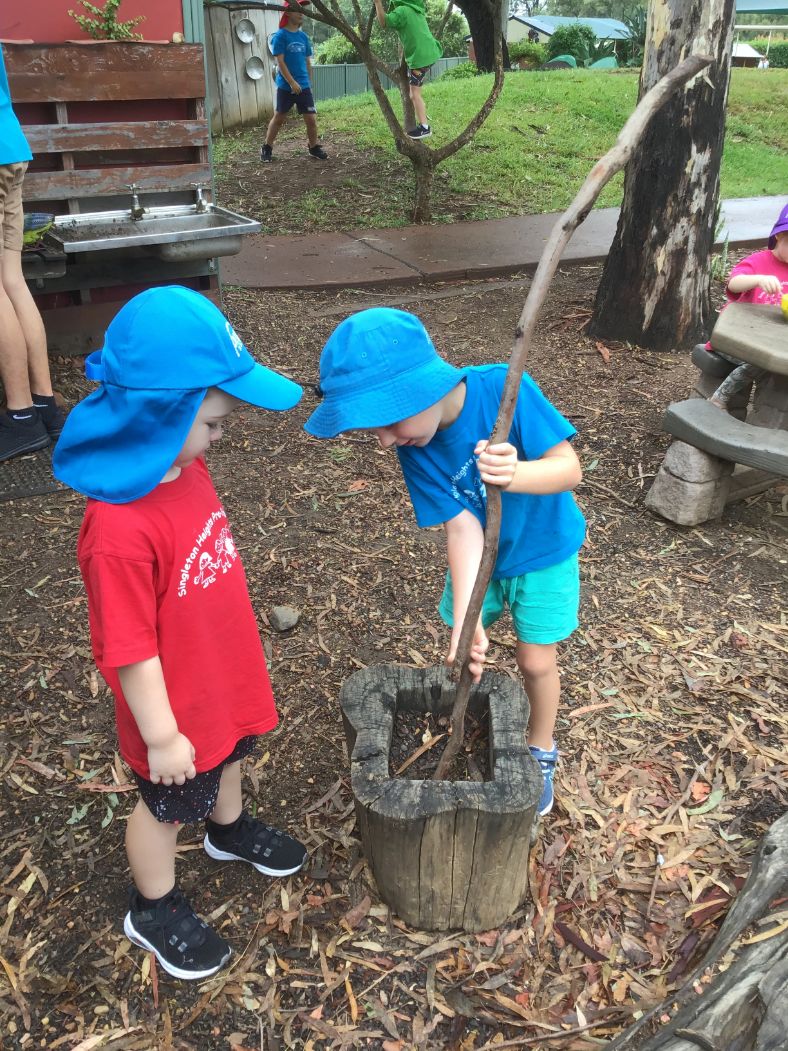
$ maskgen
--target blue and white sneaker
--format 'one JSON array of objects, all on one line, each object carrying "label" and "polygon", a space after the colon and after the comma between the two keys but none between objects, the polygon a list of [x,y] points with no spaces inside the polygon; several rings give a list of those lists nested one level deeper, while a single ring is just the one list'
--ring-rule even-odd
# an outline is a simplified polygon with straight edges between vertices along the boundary
[{"label": "blue and white sneaker", "polygon": [[553,786],[555,771],[559,755],[557,747],[553,742],[553,749],[545,750],[535,746],[528,746],[531,754],[539,765],[543,776],[543,790],[537,808],[537,814],[541,817],[549,813],[552,809],[554,801],[554,791]]}]

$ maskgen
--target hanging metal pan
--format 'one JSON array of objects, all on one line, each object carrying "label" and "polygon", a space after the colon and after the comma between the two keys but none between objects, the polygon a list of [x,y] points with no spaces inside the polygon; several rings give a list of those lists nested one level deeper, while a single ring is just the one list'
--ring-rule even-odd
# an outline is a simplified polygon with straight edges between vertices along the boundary
[{"label": "hanging metal pan", "polygon": [[256,56],[251,56],[245,63],[244,69],[247,77],[255,81],[261,79],[265,72],[265,65],[262,59]]},{"label": "hanging metal pan", "polygon": [[249,43],[253,41],[255,36],[255,30],[254,23],[248,18],[241,18],[235,25],[234,30],[237,37],[242,43]]}]

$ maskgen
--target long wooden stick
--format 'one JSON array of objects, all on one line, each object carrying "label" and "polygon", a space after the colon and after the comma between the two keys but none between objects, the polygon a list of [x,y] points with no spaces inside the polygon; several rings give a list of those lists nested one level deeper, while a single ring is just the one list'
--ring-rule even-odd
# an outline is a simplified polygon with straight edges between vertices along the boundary
[{"label": "long wooden stick", "polygon": [[[653,116],[673,92],[714,61],[709,55],[691,55],[665,76],[642,98],[622,129],[614,146],[594,166],[570,206],[556,222],[546,243],[517,325],[498,415],[489,444],[497,444],[508,440],[527,355],[536,321],[564,249],[574,231],[587,216],[602,189],[628,162]],[[501,493],[497,486],[488,486],[486,523],[483,550],[478,573],[461,631],[452,671],[453,677],[459,677],[451,720],[451,737],[442,755],[434,776],[445,780],[452,760],[459,750],[464,739],[464,719],[470,693],[471,680],[468,663],[472,641],[497,554],[501,517]]]}]

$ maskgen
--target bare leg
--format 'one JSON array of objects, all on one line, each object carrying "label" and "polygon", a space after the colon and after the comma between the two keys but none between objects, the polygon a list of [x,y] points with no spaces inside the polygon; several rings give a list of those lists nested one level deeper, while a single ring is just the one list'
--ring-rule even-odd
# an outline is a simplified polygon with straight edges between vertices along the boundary
[{"label": "bare leg", "polygon": [[553,746],[553,736],[560,696],[560,681],[557,665],[557,644],[543,645],[517,642],[517,663],[522,675],[531,710],[527,739],[527,743],[549,751]]},{"label": "bare leg", "polygon": [[126,835],[126,849],[133,880],[138,891],[144,898],[155,899],[165,896],[175,886],[175,854],[179,825],[159,822],[140,798],[127,824]]},{"label": "bare leg", "polygon": [[279,131],[286,121],[287,114],[275,112],[268,126],[265,140],[265,144],[272,147],[279,132]]},{"label": "bare leg", "polygon": [[[20,252],[4,249],[2,256],[2,286],[15,314],[25,345],[24,359],[26,372],[29,377],[29,390],[36,394],[49,396],[53,393],[51,383],[45,329],[39,310],[23,276]],[[29,398],[20,405],[9,405],[9,409],[29,406],[33,400]],[[20,393],[28,394],[27,388]]]},{"label": "bare leg", "polygon": [[235,762],[226,765],[222,772],[219,791],[215,807],[210,815],[210,819],[218,824],[227,825],[233,823],[240,816],[242,809],[242,800],[240,762]]},{"label": "bare leg", "polygon": [[318,144],[318,136],[316,116],[315,114],[306,113],[304,116],[304,120],[307,130],[308,144],[309,148],[312,148]]},{"label": "bare leg", "polygon": [[421,86],[410,84],[410,97],[413,104],[417,123],[426,126],[428,122],[426,112],[426,107],[422,95],[422,90]]}]

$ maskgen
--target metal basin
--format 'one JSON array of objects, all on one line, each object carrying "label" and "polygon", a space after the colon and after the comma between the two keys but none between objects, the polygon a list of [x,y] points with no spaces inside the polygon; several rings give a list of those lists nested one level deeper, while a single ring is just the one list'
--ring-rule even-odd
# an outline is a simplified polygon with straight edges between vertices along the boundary
[{"label": "metal basin", "polygon": [[67,254],[90,251],[116,250],[132,247],[145,247],[163,259],[176,261],[235,254],[240,250],[242,235],[260,231],[261,223],[217,206],[207,205],[205,211],[197,212],[194,204],[146,208],[142,219],[132,220],[129,209],[58,217],[47,236],[61,247]]}]

